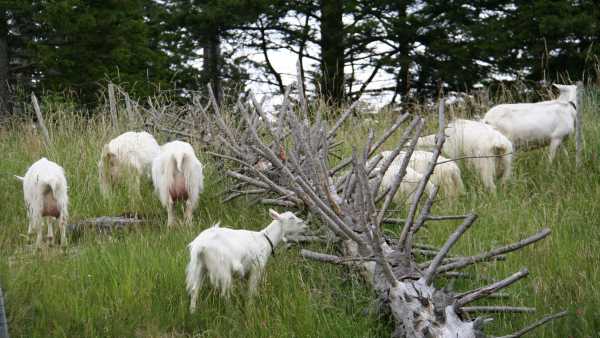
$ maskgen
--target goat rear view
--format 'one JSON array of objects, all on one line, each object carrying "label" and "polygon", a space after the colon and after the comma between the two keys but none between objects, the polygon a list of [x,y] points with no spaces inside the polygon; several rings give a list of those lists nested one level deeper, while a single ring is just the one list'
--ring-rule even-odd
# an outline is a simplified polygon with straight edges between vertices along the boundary
[{"label": "goat rear view", "polygon": [[167,226],[173,226],[175,222],[174,205],[177,201],[185,202],[185,206],[184,219],[186,223],[191,224],[193,213],[197,205],[199,195],[203,190],[203,168],[196,156],[192,146],[188,143],[180,141],[174,141],[164,144],[160,149],[160,153],[154,160],[152,164],[152,178],[155,190],[162,204],[167,210],[168,217]]},{"label": "goat rear view", "polygon": [[290,235],[301,233],[307,228],[303,220],[297,217],[291,212],[278,213],[270,208],[269,213],[273,220],[267,227],[260,231],[239,230],[227,228],[221,228],[218,223],[202,232],[188,245],[190,252],[190,261],[187,267],[186,283],[188,292],[191,298],[190,303],[190,312],[195,313],[198,294],[204,279],[208,279],[213,286],[221,291],[222,297],[228,297],[234,276],[242,278],[248,275],[248,290],[251,297],[256,293],[259,280],[264,270],[269,257],[280,242],[285,242]]},{"label": "goat rear view", "polygon": [[[38,249],[42,243],[42,234],[43,230],[42,225],[44,221],[43,217],[52,217],[58,220],[58,225],[61,236],[61,245],[67,245],[66,232],[66,225],[68,218],[68,191],[67,183],[63,168],[57,164],[44,158],[42,158],[33,164],[27,171],[24,177],[17,176],[23,183],[24,197],[27,208],[29,221],[28,234],[38,233],[35,244]],[[48,224],[48,239],[51,244],[55,236],[54,235],[52,223],[49,219]]]},{"label": "goat rear view", "polygon": [[[499,131],[492,126],[482,122],[462,119],[458,119],[448,124],[445,130],[446,140],[443,146],[442,151],[445,156],[454,159],[465,156],[468,165],[475,169],[478,173],[483,183],[484,187],[491,191],[495,191],[496,187],[495,182],[496,178],[500,177],[502,182],[506,182],[511,177],[512,171],[512,158],[513,146],[510,140]],[[430,135],[419,138],[417,146],[421,148],[432,148],[435,144],[435,135]]]}]

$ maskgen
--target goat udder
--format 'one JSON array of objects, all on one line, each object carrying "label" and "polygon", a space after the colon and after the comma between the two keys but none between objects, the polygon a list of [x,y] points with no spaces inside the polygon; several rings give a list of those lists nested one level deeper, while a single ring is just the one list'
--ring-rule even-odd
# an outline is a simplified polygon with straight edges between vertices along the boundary
[{"label": "goat udder", "polygon": [[187,200],[189,196],[187,191],[185,179],[181,173],[175,174],[173,182],[169,188],[169,192],[172,200],[174,201],[183,200]]},{"label": "goat udder", "polygon": [[44,194],[43,203],[42,216],[48,216],[58,218],[60,215],[60,210],[59,210],[57,202],[52,192],[49,192]]}]

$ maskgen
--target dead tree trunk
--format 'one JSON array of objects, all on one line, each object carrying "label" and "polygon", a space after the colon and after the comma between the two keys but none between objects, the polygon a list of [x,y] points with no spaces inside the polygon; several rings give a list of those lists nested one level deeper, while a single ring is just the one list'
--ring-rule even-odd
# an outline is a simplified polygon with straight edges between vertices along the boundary
[{"label": "dead tree trunk", "polygon": [[[528,270],[522,270],[501,281],[469,291],[457,293],[444,289],[437,289],[432,282],[439,276],[463,276],[458,270],[482,262],[500,260],[504,254],[521,249],[546,237],[551,231],[545,228],[521,241],[492,249],[474,256],[448,256],[449,251],[478,218],[474,213],[458,216],[435,216],[430,214],[437,188],[427,199],[423,198],[427,183],[434,169],[444,141],[444,107],[440,106],[436,146],[428,169],[402,219],[390,219],[388,210],[401,183],[424,122],[421,117],[414,117],[403,132],[390,157],[383,161],[377,151],[388,138],[398,132],[403,124],[409,121],[409,114],[404,114],[378,138],[371,132],[362,146],[330,170],[330,150],[335,142],[336,131],[350,115],[347,111],[330,127],[317,110],[313,123],[304,109],[292,110],[288,103],[289,87],[276,123],[269,123],[259,106],[251,107],[238,102],[237,109],[244,117],[244,128],[226,122],[213,97],[214,121],[214,134],[218,136],[221,153],[216,155],[240,166],[238,170],[229,170],[226,174],[240,182],[231,192],[240,195],[261,196],[260,201],[266,204],[275,204],[307,210],[319,218],[328,239],[339,244],[339,256],[304,250],[303,257],[329,263],[358,266],[367,283],[371,285],[384,309],[390,312],[396,326],[392,337],[411,337],[476,338],[485,337],[483,326],[490,320],[483,317],[470,320],[471,312],[528,312],[530,308],[504,306],[498,307],[481,307],[467,306],[476,300],[490,297],[526,276]],[[463,221],[440,249],[415,244],[416,234],[429,220],[454,219]],[[401,150],[408,152],[390,189],[381,192],[381,177]],[[383,222],[400,224],[401,230],[399,238],[385,237],[381,230]],[[541,324],[565,314],[561,313],[547,318],[507,337],[519,337]],[[417,262],[414,253],[426,250],[432,259],[425,262]],[[262,122],[249,112],[253,109],[263,118]],[[344,168],[349,168],[344,175],[334,176]],[[262,160],[269,165],[256,165]]]}]

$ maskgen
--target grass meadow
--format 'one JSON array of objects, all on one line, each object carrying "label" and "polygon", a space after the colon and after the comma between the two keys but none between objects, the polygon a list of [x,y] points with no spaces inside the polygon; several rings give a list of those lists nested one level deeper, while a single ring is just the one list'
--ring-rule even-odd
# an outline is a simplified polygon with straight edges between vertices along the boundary
[{"label": "grass meadow", "polygon": [[[217,221],[234,228],[259,229],[269,222],[267,209],[243,199],[221,204],[222,191],[230,181],[210,162],[214,159],[200,153],[200,160],[206,164],[205,188],[191,228],[166,229],[166,214],[147,181],[142,191],[142,200],[129,198],[127,187],[118,188],[109,200],[98,195],[97,166],[102,144],[118,134],[99,118],[87,119],[65,111],[46,107],[53,144],[47,151],[39,134],[25,121],[12,121],[0,128],[0,282],[3,289],[11,337],[389,337],[392,328],[373,311],[373,295],[356,273],[348,268],[307,261],[299,256],[300,247],[279,248],[276,256],[271,258],[258,297],[248,301],[243,287],[237,287],[230,300],[222,300],[217,293],[206,287],[200,292],[198,313],[190,316],[184,281],[188,254],[186,246],[199,232]],[[455,201],[441,200],[434,208],[434,214],[460,214],[475,210],[480,218],[451,252],[470,254],[526,237],[545,227],[553,229],[550,237],[521,251],[509,254],[506,261],[479,265],[465,270],[499,280],[527,266],[531,275],[508,289],[511,298],[491,301],[487,303],[536,307],[537,313],[493,315],[494,321],[486,330],[493,335],[507,334],[546,314],[564,309],[569,311],[568,316],[531,333],[530,337],[600,337],[600,233],[598,229],[600,217],[600,91],[588,89],[584,96],[584,159],[582,168],[575,168],[574,141],[569,139],[553,164],[548,164],[544,149],[516,155],[513,180],[493,194],[484,191],[476,176],[467,170],[462,171],[468,193]],[[87,232],[72,241],[65,251],[53,247],[34,253],[27,243],[27,221],[21,185],[12,174],[23,175],[29,165],[44,155],[65,168],[69,187],[71,221],[101,216],[136,212],[153,221],[137,229],[107,234]],[[457,225],[453,222],[434,222],[421,233],[421,241],[440,246]],[[346,124],[339,137],[346,142],[339,152],[349,152],[352,145],[360,145],[368,129],[357,119]],[[483,280],[467,280],[454,284],[458,291],[490,283]],[[381,116],[374,128],[383,129],[391,122],[392,116]],[[317,251],[332,250],[318,245],[309,245]],[[389,226],[386,231],[394,233],[400,230]],[[159,136],[160,143],[168,140]]]}]

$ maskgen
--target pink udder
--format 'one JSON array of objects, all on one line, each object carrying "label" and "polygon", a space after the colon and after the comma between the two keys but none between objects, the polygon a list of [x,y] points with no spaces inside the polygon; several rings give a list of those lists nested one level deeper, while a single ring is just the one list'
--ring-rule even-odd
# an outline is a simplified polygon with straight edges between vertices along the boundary
[{"label": "pink udder", "polygon": [[49,192],[45,194],[44,193],[43,203],[42,216],[48,216],[58,218],[60,215],[60,211],[58,207],[57,202],[52,193],[53,192]]},{"label": "pink udder", "polygon": [[185,178],[180,174],[179,173],[175,175],[174,180],[172,184],[169,189],[169,192],[173,201],[187,200],[189,196],[186,186],[185,182]]}]

